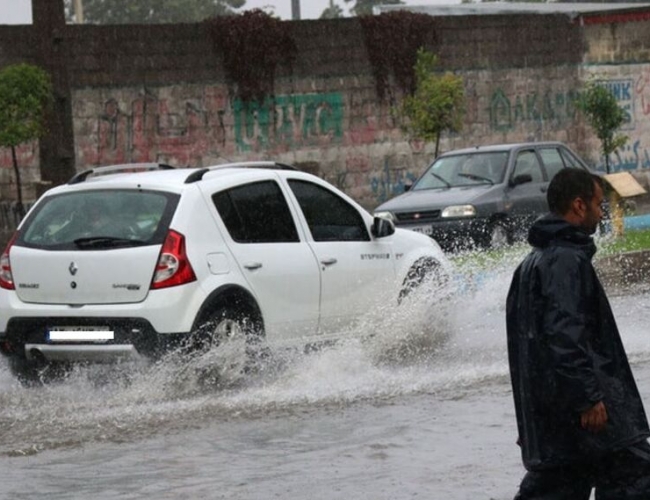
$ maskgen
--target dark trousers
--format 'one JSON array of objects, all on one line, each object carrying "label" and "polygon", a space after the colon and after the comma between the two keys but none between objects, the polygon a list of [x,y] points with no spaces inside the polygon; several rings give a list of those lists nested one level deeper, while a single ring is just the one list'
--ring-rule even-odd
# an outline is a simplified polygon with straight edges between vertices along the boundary
[{"label": "dark trousers", "polygon": [[650,500],[650,445],[645,440],[623,450],[613,452],[592,463],[578,464],[540,471],[528,471],[522,481],[515,500],[589,500],[591,492],[595,487],[596,500]]}]

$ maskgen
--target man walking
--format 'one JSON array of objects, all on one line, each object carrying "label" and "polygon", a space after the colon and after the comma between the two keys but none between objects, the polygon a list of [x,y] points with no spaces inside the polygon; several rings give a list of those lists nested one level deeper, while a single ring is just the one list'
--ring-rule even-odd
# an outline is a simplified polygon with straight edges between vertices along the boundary
[{"label": "man walking", "polygon": [[646,440],[650,433],[645,413],[609,303],[591,262],[596,248],[591,236],[595,232],[602,217],[603,186],[601,180],[582,170],[565,168],[555,176],[549,186],[547,197],[551,213],[536,221],[529,231],[528,241],[534,248],[515,271],[507,299],[507,328],[509,363],[523,463],[527,471],[515,500],[588,500],[593,487],[598,500],[650,499],[650,447]]}]

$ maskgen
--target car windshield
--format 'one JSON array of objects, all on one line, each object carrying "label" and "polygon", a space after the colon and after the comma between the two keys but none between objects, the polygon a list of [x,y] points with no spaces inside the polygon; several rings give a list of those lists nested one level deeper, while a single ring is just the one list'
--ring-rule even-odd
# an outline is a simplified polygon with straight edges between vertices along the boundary
[{"label": "car windshield", "polygon": [[508,155],[507,151],[499,152],[477,152],[441,157],[434,162],[412,188],[412,190],[420,190],[484,184],[497,184],[503,182]]},{"label": "car windshield", "polygon": [[43,248],[79,249],[100,248],[111,248],[160,243],[164,237],[170,219],[177,202],[177,196],[167,193],[139,190],[88,190],[81,192],[67,193],[47,198],[31,213],[22,231],[18,244]]}]

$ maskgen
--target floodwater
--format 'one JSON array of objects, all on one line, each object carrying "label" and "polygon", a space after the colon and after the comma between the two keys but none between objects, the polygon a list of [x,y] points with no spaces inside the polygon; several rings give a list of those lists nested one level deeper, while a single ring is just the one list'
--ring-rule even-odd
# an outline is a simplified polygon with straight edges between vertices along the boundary
[{"label": "floodwater", "polygon": [[[424,292],[399,308],[385,308],[366,317],[348,341],[307,354],[300,352],[276,353],[243,377],[223,376],[218,384],[196,376],[191,364],[173,357],[153,366],[80,367],[63,382],[35,388],[22,388],[0,362],[0,498],[15,499],[298,499],[438,499],[443,500],[512,499],[523,472],[516,441],[515,421],[508,376],[504,324],[504,302],[512,271],[520,253],[482,272],[460,274],[442,301]],[[650,405],[650,293],[612,297],[612,303],[644,400]]]}]

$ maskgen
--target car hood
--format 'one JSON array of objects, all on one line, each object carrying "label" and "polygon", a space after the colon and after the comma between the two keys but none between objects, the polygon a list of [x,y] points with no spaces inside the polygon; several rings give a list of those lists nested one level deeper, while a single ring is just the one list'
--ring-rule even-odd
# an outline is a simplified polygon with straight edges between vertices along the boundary
[{"label": "car hood", "polygon": [[435,189],[412,191],[407,192],[397,197],[382,204],[374,210],[375,212],[382,211],[396,211],[434,209],[441,209],[453,205],[457,205],[470,204],[487,192],[495,188],[495,186],[484,184],[473,186],[456,187],[445,189]]}]

